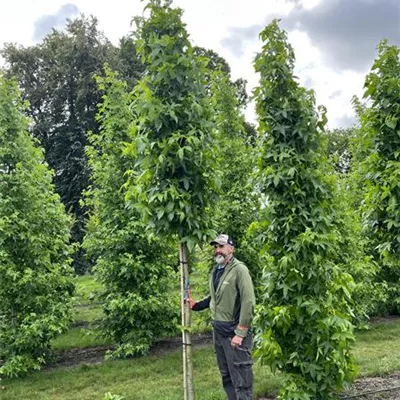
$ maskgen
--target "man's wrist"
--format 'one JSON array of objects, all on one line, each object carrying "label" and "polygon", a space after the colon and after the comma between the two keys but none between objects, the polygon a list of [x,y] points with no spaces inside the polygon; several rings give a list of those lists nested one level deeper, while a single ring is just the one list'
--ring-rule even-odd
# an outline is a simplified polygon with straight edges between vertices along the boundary
[{"label": "man's wrist", "polygon": [[247,327],[239,326],[237,327],[236,328],[234,332],[235,334],[236,335],[240,337],[245,338],[248,332],[248,328]]}]

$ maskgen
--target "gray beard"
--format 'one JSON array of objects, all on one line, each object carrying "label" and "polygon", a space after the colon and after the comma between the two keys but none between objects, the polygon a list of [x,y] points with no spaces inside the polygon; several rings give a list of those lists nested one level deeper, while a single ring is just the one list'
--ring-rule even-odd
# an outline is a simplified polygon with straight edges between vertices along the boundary
[{"label": "gray beard", "polygon": [[225,257],[221,255],[218,255],[214,257],[214,259],[217,263],[217,264],[221,265],[225,260]]}]

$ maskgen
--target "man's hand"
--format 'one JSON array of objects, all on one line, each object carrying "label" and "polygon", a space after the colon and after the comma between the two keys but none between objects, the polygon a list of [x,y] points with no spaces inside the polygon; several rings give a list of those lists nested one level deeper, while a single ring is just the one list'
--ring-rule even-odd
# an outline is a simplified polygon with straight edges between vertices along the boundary
[{"label": "man's hand", "polygon": [[191,294],[189,290],[188,293],[188,297],[185,301],[189,303],[191,309],[193,309],[193,308],[197,302],[191,297]]},{"label": "man's hand", "polygon": [[236,335],[231,339],[231,343],[232,347],[236,348],[241,346],[242,344],[243,338],[240,336]]}]

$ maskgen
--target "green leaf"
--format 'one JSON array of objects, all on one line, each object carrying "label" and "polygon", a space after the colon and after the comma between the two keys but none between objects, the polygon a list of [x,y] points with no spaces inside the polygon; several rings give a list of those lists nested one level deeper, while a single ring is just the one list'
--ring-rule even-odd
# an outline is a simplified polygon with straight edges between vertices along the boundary
[{"label": "green leaf", "polygon": [[159,210],[157,214],[157,218],[160,220],[163,216],[165,212],[165,210],[161,209],[163,210]]}]

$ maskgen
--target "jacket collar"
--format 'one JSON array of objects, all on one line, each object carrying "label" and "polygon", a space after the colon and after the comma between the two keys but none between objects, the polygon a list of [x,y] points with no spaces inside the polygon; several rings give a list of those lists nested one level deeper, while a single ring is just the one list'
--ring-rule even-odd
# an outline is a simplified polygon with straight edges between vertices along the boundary
[{"label": "jacket collar", "polygon": [[[226,265],[225,264],[224,270],[220,279],[218,286],[214,292],[215,293],[217,293],[222,284],[222,283],[225,279],[229,271],[234,267],[236,263],[234,261],[236,260],[234,256],[232,256],[232,257]],[[216,265],[213,269],[211,276],[211,282],[214,273],[217,268],[218,265]],[[211,284],[213,291],[213,285]]]}]

